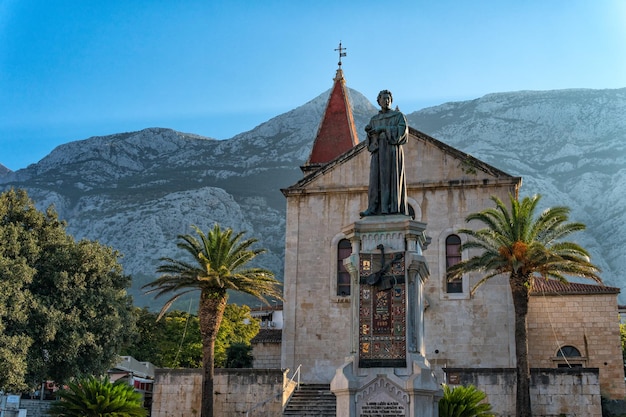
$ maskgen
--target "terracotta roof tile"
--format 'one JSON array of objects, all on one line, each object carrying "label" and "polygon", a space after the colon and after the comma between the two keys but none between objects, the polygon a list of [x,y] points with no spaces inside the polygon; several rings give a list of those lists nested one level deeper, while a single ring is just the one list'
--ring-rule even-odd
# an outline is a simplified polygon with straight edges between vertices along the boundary
[{"label": "terracotta roof tile", "polygon": [[358,137],[355,126],[349,98],[345,84],[342,70],[339,69],[334,80],[334,85],[332,90],[315,140],[308,160],[306,165],[318,166],[329,162],[352,148],[358,144]]},{"label": "terracotta roof tile", "polygon": [[587,284],[571,282],[569,283],[563,283],[557,280],[552,279],[534,278],[533,285],[531,291],[531,295],[564,295],[587,294],[619,294],[620,290],[621,289],[597,284]]},{"label": "terracotta roof tile", "polygon": [[257,335],[251,340],[251,344],[264,343],[282,343],[282,329],[261,329]]}]

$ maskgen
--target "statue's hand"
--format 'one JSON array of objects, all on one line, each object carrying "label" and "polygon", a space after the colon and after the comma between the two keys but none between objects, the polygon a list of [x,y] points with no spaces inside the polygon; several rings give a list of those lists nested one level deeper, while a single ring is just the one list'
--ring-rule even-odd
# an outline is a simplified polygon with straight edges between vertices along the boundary
[{"label": "statue's hand", "polygon": [[378,135],[370,131],[369,133],[368,131],[368,136],[367,147],[370,152],[376,152],[378,149]]}]

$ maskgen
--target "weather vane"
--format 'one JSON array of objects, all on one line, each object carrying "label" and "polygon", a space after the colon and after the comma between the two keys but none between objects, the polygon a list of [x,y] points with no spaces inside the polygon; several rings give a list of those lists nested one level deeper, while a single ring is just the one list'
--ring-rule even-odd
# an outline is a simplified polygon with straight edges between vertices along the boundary
[{"label": "weather vane", "polygon": [[343,51],[346,51],[346,48],[344,48],[343,49],[342,44],[340,40],[339,47],[334,50],[339,52],[339,60],[338,64],[339,68],[341,68],[342,62],[341,58],[346,56],[347,54],[347,53]]}]

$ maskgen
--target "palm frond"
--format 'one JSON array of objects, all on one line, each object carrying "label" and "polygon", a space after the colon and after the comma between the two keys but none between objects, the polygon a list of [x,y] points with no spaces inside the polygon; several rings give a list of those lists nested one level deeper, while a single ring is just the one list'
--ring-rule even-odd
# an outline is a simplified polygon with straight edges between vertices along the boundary
[{"label": "palm frond", "polygon": [[447,384],[443,384],[443,396],[439,402],[439,417],[494,417],[491,413],[491,404],[484,402],[486,394],[472,385],[466,386],[457,386],[451,389]]},{"label": "palm frond", "polygon": [[232,229],[223,229],[217,224],[205,234],[196,226],[192,226],[196,235],[179,235],[177,245],[187,256],[187,260],[168,257],[161,258],[161,262],[156,271],[161,274],[158,278],[142,287],[148,289],[145,293],[153,293],[157,297],[171,295],[164,307],[162,314],[182,295],[197,290],[203,293],[225,295],[227,290],[238,291],[252,295],[266,302],[266,297],[282,299],[281,285],[275,278],[273,273],[265,269],[248,267],[249,263],[257,256],[265,252],[265,249],[257,249],[252,246],[259,241],[254,238],[243,239],[244,232],[234,233]]},{"label": "palm frond", "polygon": [[500,271],[495,270],[483,276],[478,282],[474,284],[470,290],[470,296],[473,296],[480,287],[492,278],[496,276],[500,275],[503,273]]},{"label": "palm frond", "polygon": [[168,311],[172,304],[182,296],[188,293],[194,291],[191,289],[176,294],[166,301],[159,313],[156,320],[159,321],[165,314]]},{"label": "palm frond", "polygon": [[491,197],[497,207],[486,209],[466,216],[466,222],[478,221],[483,224],[483,228],[477,229],[463,228],[457,232],[466,235],[468,239],[460,246],[463,251],[476,251],[480,253],[464,260],[447,270],[447,279],[458,279],[465,273],[474,272],[487,273],[473,286],[472,293],[488,279],[503,273],[507,273],[528,278],[534,275],[553,278],[566,282],[566,276],[574,276],[588,278],[600,283],[599,268],[590,262],[588,252],[576,243],[560,240],[572,233],[586,229],[583,223],[569,222],[569,208],[561,206],[546,209],[537,216],[535,214],[541,195],[526,197],[520,201],[511,194],[509,208],[498,197]]}]

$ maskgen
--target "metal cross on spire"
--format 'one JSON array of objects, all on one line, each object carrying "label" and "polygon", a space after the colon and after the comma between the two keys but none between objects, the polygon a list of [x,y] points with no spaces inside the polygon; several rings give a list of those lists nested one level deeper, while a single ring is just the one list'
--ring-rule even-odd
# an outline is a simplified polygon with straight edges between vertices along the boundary
[{"label": "metal cross on spire", "polygon": [[340,40],[339,47],[333,50],[340,52],[339,53],[339,60],[338,64],[339,68],[341,68],[342,62],[341,58],[346,56],[347,54],[347,53],[343,51],[346,51],[346,48],[344,48],[343,49],[342,44]]}]

